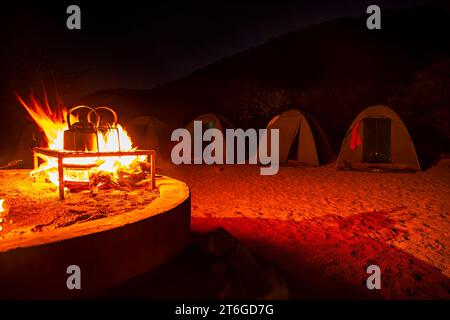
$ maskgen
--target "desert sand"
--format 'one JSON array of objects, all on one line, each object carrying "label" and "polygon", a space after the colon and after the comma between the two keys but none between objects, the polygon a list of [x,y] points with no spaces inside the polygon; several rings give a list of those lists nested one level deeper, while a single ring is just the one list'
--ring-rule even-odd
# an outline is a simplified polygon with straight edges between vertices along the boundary
[{"label": "desert sand", "polygon": [[7,211],[0,214],[0,241],[23,234],[57,229],[80,223],[117,215],[134,210],[144,208],[159,196],[159,188],[149,191],[145,188],[137,188],[129,191],[113,189],[97,190],[94,197],[89,190],[80,190],[76,192],[70,192],[66,189],[65,200],[59,202],[56,185],[38,179],[34,182],[30,175],[30,170],[20,170],[0,170],[0,199],[4,199]]},{"label": "desert sand", "polygon": [[[423,172],[413,173],[380,173],[336,171],[333,164],[315,168],[283,166],[276,176],[260,176],[258,166],[244,165],[217,166],[187,165],[164,170],[164,174],[168,174],[187,182],[192,191],[192,231],[205,231],[222,225],[247,246],[261,259],[278,269],[287,281],[292,298],[385,298],[389,299],[422,298],[450,298],[450,225],[448,219],[450,208],[450,159],[442,159],[439,163]],[[373,263],[381,267],[382,290],[368,290],[366,286],[366,267]]]}]

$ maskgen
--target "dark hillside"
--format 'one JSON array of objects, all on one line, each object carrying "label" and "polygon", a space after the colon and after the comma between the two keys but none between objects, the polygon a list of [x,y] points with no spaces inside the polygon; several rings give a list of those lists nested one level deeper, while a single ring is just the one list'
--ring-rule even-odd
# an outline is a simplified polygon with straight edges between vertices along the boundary
[{"label": "dark hillside", "polygon": [[[81,100],[85,103],[115,105],[127,110],[122,113],[130,117],[139,114],[150,114],[168,122],[181,125],[203,112],[218,112],[228,117],[239,127],[264,126],[271,116],[284,109],[293,106],[301,108],[317,119],[331,139],[333,147],[337,152],[342,137],[355,115],[363,108],[372,104],[387,103],[388,97],[396,92],[398,86],[407,85],[421,70],[450,57],[450,43],[447,38],[450,33],[450,12],[427,7],[399,11],[383,12],[382,30],[370,31],[365,26],[365,17],[338,19],[300,30],[269,41],[260,46],[218,61],[194,72],[186,77],[151,90],[111,90],[96,92]],[[403,113],[408,111],[391,104],[393,109]],[[422,113],[430,113],[434,111],[425,108]]]}]

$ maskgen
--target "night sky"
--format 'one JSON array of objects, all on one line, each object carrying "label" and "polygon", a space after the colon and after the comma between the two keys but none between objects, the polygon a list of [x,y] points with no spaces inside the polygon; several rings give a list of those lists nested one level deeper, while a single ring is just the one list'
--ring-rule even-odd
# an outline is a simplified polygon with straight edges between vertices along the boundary
[{"label": "night sky", "polygon": [[[2,94],[8,96],[14,91],[24,94],[43,85],[48,86],[56,84],[61,94],[66,98],[75,98],[100,89],[117,88],[147,89],[183,76],[218,59],[258,45],[281,34],[338,17],[363,15],[371,1],[278,1],[271,3],[264,1],[212,1],[208,2],[166,1],[159,3],[149,1],[141,2],[132,1],[120,2],[89,2],[85,1],[52,3],[28,3],[19,1],[15,4],[2,5],[0,25],[2,44],[1,56]],[[66,27],[66,7],[71,4],[77,4],[81,7],[82,21],[82,31],[69,31]],[[383,8],[408,7],[425,1],[376,1]]]}]

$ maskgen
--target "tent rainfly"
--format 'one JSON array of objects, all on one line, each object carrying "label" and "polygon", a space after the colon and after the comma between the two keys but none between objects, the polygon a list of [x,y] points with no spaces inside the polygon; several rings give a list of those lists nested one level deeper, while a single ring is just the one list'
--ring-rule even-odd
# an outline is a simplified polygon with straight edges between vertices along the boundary
[{"label": "tent rainfly", "polygon": [[210,114],[205,114],[201,115],[196,118],[185,127],[190,131],[191,135],[192,136],[193,136],[194,126],[194,121],[202,121],[202,132],[212,128],[218,129],[223,132],[224,136],[225,134],[225,130],[228,129],[233,129],[233,127],[230,122],[220,115],[209,113]]},{"label": "tent rainfly", "polygon": [[[190,133],[192,138],[194,135],[194,121],[202,121],[202,133],[209,129],[219,129],[222,133],[225,138],[225,129],[234,129],[233,125],[226,119],[220,115],[211,113],[207,113],[209,114],[204,114],[199,116],[189,123],[186,128]],[[224,143],[224,149],[223,153],[224,157],[226,156],[226,146]],[[204,146],[210,143],[203,141],[203,146],[202,150],[206,147]],[[194,139],[192,139],[192,143],[194,143]]]},{"label": "tent rainfly", "polygon": [[380,105],[376,105],[367,108],[360,113],[352,123],[343,141],[336,165],[337,169],[344,169],[365,170],[374,168],[397,171],[419,171],[420,167],[414,145],[406,127],[401,119],[393,110],[388,107]]},{"label": "tent rainfly", "polygon": [[157,165],[162,164],[161,160],[168,161],[170,158],[170,148],[171,144],[170,135],[172,130],[171,126],[151,116],[140,116],[126,123],[126,129],[127,131],[133,139],[134,144],[140,148],[140,149],[155,150],[157,155],[156,158]]},{"label": "tent rainfly", "polygon": [[328,162],[333,158],[333,154],[327,138],[324,132],[317,122],[309,116],[297,110],[293,109],[284,112],[274,117],[267,126],[268,132],[272,129],[279,129],[279,157],[280,163],[284,163],[289,162],[309,166],[317,166]]}]

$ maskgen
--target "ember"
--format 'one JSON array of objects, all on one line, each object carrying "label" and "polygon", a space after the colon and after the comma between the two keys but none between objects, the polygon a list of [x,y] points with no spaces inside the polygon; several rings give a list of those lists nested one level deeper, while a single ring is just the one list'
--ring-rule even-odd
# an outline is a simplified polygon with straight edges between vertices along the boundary
[{"label": "ember", "polygon": [[[48,148],[34,148],[34,160],[35,168],[30,174],[34,179],[42,177],[59,187],[60,200],[64,198],[64,188],[68,188],[72,191],[83,189],[91,189],[91,195],[95,195],[98,188],[110,188],[127,190],[132,187],[145,187],[154,188],[154,174],[155,154],[154,150],[137,150],[133,145],[131,139],[124,128],[118,122],[117,114],[111,108],[105,107],[92,108],[87,106],[78,106],[68,110],[61,108],[55,111],[50,108],[48,101],[41,103],[33,97],[28,105],[22,98],[18,97],[19,100],[39,127],[43,130]],[[106,111],[113,115],[112,121],[101,120]],[[86,111],[82,115],[80,111]],[[149,164],[144,165],[148,160]]]},{"label": "ember", "polygon": [[3,223],[2,214],[4,211],[5,213],[4,203],[4,199],[0,199],[0,231],[4,230],[3,229],[1,225]]}]

